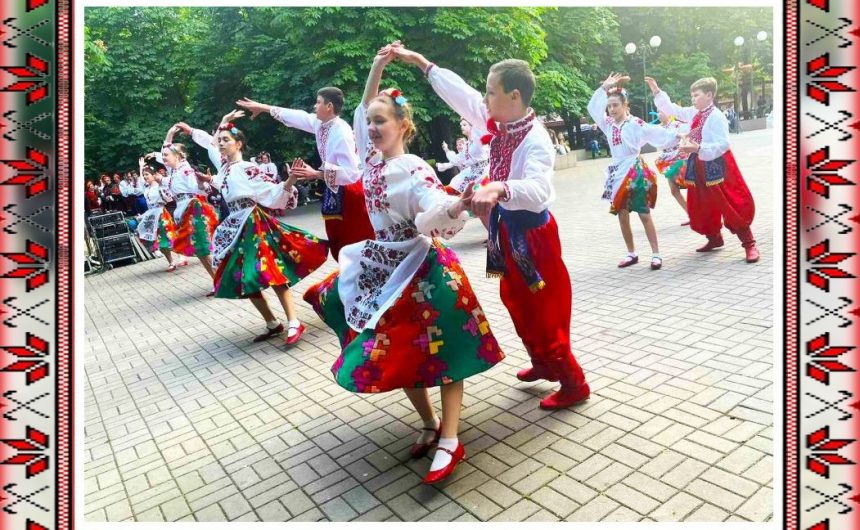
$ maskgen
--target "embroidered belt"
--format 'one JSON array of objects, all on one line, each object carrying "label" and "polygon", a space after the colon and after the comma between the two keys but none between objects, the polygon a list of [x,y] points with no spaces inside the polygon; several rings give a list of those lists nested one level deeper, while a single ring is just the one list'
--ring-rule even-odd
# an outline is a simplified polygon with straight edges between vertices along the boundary
[{"label": "embroidered belt", "polygon": [[[724,181],[726,170],[726,165],[723,155],[716,159],[709,161],[702,161],[704,169],[704,175],[700,175],[706,186],[712,186],[720,184]],[[684,176],[684,181],[693,187],[697,182],[697,161],[700,160],[697,153],[691,153],[687,159],[687,164]]]},{"label": "embroidered belt", "polygon": [[483,159],[471,164],[467,164],[467,167],[471,168],[473,175],[477,173],[478,175],[482,174],[484,169],[489,165],[489,159]]},{"label": "embroidered belt", "polygon": [[248,208],[253,207],[257,205],[256,201],[250,198],[241,198],[233,201],[228,202],[227,205],[231,213],[235,213],[237,211]]},{"label": "embroidered belt", "polygon": [[502,277],[507,272],[505,258],[500,245],[500,225],[504,223],[507,233],[508,246],[511,250],[513,259],[529,288],[533,293],[545,287],[545,283],[537,270],[528,245],[527,235],[530,230],[543,226],[549,221],[550,217],[548,210],[537,213],[525,210],[507,210],[497,204],[490,213],[487,264],[487,277]]}]

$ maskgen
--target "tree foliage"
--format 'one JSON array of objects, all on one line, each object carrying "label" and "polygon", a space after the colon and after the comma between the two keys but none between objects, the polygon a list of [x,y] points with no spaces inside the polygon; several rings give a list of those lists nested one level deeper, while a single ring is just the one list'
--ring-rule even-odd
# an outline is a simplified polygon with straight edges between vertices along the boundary
[{"label": "tree foliage", "polygon": [[[490,65],[505,58],[522,58],[533,67],[538,83],[532,105],[539,114],[582,115],[593,90],[610,70],[629,70],[636,85],[641,84],[641,66],[623,54],[623,43],[660,34],[664,43],[648,68],[677,99],[692,79],[732,64],[740,53],[731,42],[737,32],[754,41],[755,30],[770,28],[769,8],[719,10],[733,14],[716,16],[710,8],[567,8],[318,7],[188,8],[99,7],[85,9],[85,117],[87,174],[135,167],[137,156],[158,148],[168,127],[179,120],[209,131],[237,100],[244,96],[268,103],[310,111],[318,88],[331,85],[342,88],[346,96],[343,117],[349,121],[359,100],[372,59],[379,47],[397,38],[442,66],[453,70],[482,92]],[[414,67],[393,62],[387,69],[381,86],[401,88],[414,107],[419,135],[411,149],[424,155],[439,156],[439,142],[452,139],[457,119]],[[312,136],[286,128],[266,116],[243,123],[254,151],[266,149],[278,160],[316,156]],[[773,58],[762,53],[757,64],[766,66]],[[199,160],[206,160],[201,151],[195,149]]]}]

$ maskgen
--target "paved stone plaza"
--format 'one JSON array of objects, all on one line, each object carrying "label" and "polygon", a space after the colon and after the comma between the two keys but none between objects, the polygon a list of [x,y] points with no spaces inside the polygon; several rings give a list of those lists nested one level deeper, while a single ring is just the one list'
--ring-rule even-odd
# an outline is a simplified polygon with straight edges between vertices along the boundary
[{"label": "paved stone plaza", "polygon": [[[91,521],[317,521],[476,521],[764,521],[772,519],[773,469],[773,134],[773,129],[733,135],[734,152],[758,205],[753,229],[764,259],[755,265],[745,264],[740,243],[724,229],[726,248],[706,255],[693,252],[705,239],[679,224],[686,219],[662,178],[655,215],[664,263],[662,271],[650,271],[647,242],[638,219],[632,220],[641,262],[627,269],[615,268],[625,251],[617,221],[600,198],[606,157],[556,173],[557,200],[553,208],[573,283],[572,344],[591,384],[592,399],[566,411],[539,411],[538,400],[557,386],[549,382],[521,383],[513,375],[529,361],[498,295],[498,280],[484,278],[485,250],[480,222],[474,221],[452,241],[507,357],[500,365],[466,381],[460,436],[468,456],[449,481],[433,487],[420,485],[431,460],[407,458],[421,422],[402,392],[356,395],[337,387],[329,370],[339,351],[337,339],[303,301],[298,310],[308,329],[303,340],[288,351],[280,338],[253,345],[250,339],[262,329],[261,319],[248,301],[204,298],[212,283],[198,262],[168,275],[163,258],[112,270],[85,280],[85,518]],[[325,236],[317,203],[289,213],[285,221]],[[297,296],[336,267],[331,260],[293,291]],[[272,292],[268,294],[272,308],[279,306]],[[438,390],[430,391],[439,411]]]}]

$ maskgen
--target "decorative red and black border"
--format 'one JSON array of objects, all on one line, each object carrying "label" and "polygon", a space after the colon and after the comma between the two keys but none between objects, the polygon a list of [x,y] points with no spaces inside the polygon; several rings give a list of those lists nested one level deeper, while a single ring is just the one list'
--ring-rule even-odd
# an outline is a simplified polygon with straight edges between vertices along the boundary
[{"label": "decorative red and black border", "polygon": [[[857,95],[860,48],[860,3],[853,0],[793,0],[785,3],[785,329],[785,527],[790,529],[817,530],[860,528],[860,482],[858,478],[858,417],[860,407],[857,345],[860,338],[860,286],[856,256],[860,245],[860,194],[856,156],[860,149],[860,107]],[[71,6],[69,0],[4,0],[0,6],[0,250],[0,528],[14,530],[64,530],[74,526],[72,473],[73,381],[72,304],[75,243],[71,237],[75,207],[72,183],[72,71]]]},{"label": "decorative red and black border", "polygon": [[856,187],[858,174],[856,160],[860,148],[857,88],[860,84],[857,66],[860,55],[860,4],[850,0],[808,0],[786,4],[786,316],[786,528],[817,530],[860,528],[860,482],[858,478],[858,411],[860,407],[857,353],[860,285],[857,281],[857,251],[860,244],[860,190]]},{"label": "decorative red and black border", "polygon": [[70,185],[71,153],[71,7],[68,0],[8,0],[0,4],[0,204],[0,375],[0,528],[12,530],[64,529],[72,526],[72,397],[74,392],[72,376],[72,291],[71,238],[73,202]]}]

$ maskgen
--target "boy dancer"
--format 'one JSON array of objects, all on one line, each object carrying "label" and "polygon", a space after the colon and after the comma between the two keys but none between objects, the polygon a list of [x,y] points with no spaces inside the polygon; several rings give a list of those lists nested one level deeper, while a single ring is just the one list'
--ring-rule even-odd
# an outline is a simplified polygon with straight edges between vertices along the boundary
[{"label": "boy dancer", "polygon": [[487,93],[484,98],[453,72],[437,67],[422,55],[404,48],[398,42],[393,45],[399,59],[420,67],[436,92],[451,108],[483,133],[490,146],[489,183],[476,190],[470,206],[478,217],[490,216],[487,271],[489,275],[501,277],[501,297],[530,356],[533,367],[517,372],[517,378],[523,381],[542,379],[562,382],[560,390],[541,400],[540,407],[546,409],[564,408],[588,398],[590,394],[582,369],[572,354],[570,344],[570,326],[572,295],[570,278],[562,257],[557,225],[548,208],[555,198],[552,181],[555,151],[548,133],[529,106],[535,84],[534,75],[523,60],[505,60],[491,66],[486,83]]},{"label": "boy dancer", "polygon": [[714,104],[717,87],[716,79],[710,77],[697,80],[690,88],[693,107],[681,107],[671,102],[667,94],[661,91],[653,78],[645,77],[646,81],[654,96],[655,105],[659,111],[690,123],[689,141],[680,144],[679,151],[689,154],[683,178],[688,187],[687,203],[691,229],[706,236],[709,241],[696,252],[706,252],[723,246],[724,242],[720,232],[723,224],[740,239],[749,263],[757,262],[760,258],[750,226],[755,215],[755,204],[731,151],[729,143],[729,131],[727,118]]},{"label": "boy dancer", "polygon": [[292,170],[299,179],[322,178],[325,182],[322,204],[322,213],[332,256],[337,261],[341,247],[355,242],[375,238],[366,208],[353,132],[349,124],[339,117],[344,99],[342,91],[334,87],[325,87],[318,91],[313,115],[301,110],[283,108],[261,103],[245,98],[235,103],[241,107],[251,112],[253,118],[262,113],[267,113],[287,126],[315,134],[318,151],[323,164],[319,171],[309,167],[298,160]]}]

